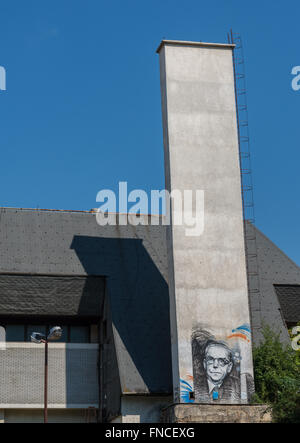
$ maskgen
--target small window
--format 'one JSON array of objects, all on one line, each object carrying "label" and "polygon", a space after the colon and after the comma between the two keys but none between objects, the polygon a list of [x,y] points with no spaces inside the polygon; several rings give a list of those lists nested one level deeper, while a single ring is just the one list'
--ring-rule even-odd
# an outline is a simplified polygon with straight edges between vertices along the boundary
[{"label": "small window", "polygon": [[24,342],[25,336],[25,329],[24,325],[7,325],[6,328],[6,341],[9,342]]},{"label": "small window", "polygon": [[70,326],[70,343],[89,343],[90,339],[90,330],[89,326]]},{"label": "small window", "polygon": [[[63,343],[90,343],[92,338],[96,344],[98,340],[97,327],[93,329],[93,334],[91,334],[91,326],[83,325],[78,326],[68,325],[61,325],[62,331],[62,335],[60,339],[55,341]],[[6,342],[30,342],[32,333],[35,332],[39,333],[45,336],[47,336],[50,330],[54,326],[48,325],[6,325],[5,329],[6,331]]]}]

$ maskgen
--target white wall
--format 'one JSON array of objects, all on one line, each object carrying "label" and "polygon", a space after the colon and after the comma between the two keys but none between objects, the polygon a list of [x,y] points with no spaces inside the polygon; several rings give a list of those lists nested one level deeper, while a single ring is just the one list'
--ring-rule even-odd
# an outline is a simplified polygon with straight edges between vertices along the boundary
[{"label": "white wall", "polygon": [[[199,236],[186,236],[186,226],[171,226],[168,233],[169,278],[171,313],[173,378],[175,401],[187,402],[180,379],[189,383],[192,391],[195,369],[193,365],[191,338],[193,330],[208,331],[215,339],[225,341],[230,348],[238,348],[242,356],[241,371],[253,375],[251,345],[246,338],[229,338],[235,328],[250,323],[244,242],[240,175],[232,55],[232,48],[228,45],[191,44],[184,42],[165,42],[159,47],[160,62],[165,158],[166,188],[170,190],[204,190],[204,232]],[[174,222],[174,206],[172,214]]]}]

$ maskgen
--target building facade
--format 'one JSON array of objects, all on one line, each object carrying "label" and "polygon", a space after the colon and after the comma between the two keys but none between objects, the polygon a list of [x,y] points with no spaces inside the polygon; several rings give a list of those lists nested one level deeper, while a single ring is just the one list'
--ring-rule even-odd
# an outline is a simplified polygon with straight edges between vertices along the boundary
[{"label": "building facade", "polygon": [[[252,225],[243,225],[243,214],[232,53],[233,45],[163,41],[158,50],[160,56],[166,188],[170,192],[203,191],[205,223],[195,226],[201,230],[194,237],[185,233],[186,226],[175,223],[177,212],[171,199],[171,216],[169,225],[159,216],[153,224],[150,216],[140,215],[138,224],[124,223],[125,214],[116,216],[117,224],[100,226],[97,222],[97,212],[0,208],[0,419],[4,422],[43,422],[44,380],[44,345],[30,342],[32,333],[36,332],[46,335],[52,326],[62,327],[62,338],[49,344],[48,406],[50,422],[160,422],[163,410],[174,403],[215,406],[224,416],[224,403],[247,417],[251,395],[254,391],[252,349],[261,340],[263,324],[268,324],[280,334],[283,341],[289,343],[288,327],[300,321],[300,268]],[[259,284],[259,292],[248,291],[250,274],[247,270],[245,230],[251,229],[256,236]]]},{"label": "building facade", "polygon": [[[0,394],[1,418],[6,422],[43,421],[43,346],[30,343],[31,331],[45,331],[46,326],[61,325],[64,331],[61,341],[49,343],[49,421],[76,422],[94,421],[158,422],[162,409],[173,402],[173,396],[166,226],[98,226],[94,212],[51,211],[1,208],[0,213],[0,322],[1,327]],[[259,328],[265,321],[276,331],[281,331],[283,340],[288,340],[286,322],[294,325],[300,313],[297,295],[300,285],[300,269],[262,233],[256,229],[261,288],[261,309],[258,319],[257,311],[251,311],[251,319]],[[292,315],[287,309],[292,301],[294,307]],[[259,340],[258,333],[254,338],[256,344]]]}]

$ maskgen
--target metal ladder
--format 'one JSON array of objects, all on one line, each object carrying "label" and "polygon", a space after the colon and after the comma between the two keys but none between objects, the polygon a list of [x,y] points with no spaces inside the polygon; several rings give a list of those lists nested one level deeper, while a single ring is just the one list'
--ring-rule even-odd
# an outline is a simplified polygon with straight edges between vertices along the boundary
[{"label": "metal ladder", "polygon": [[261,297],[259,276],[259,272],[255,223],[255,216],[253,192],[253,186],[250,149],[247,96],[246,89],[246,78],[245,71],[244,54],[241,35],[232,31],[228,35],[228,43],[236,45],[233,51],[233,60],[237,121],[240,169],[241,173],[242,196],[246,261],[249,301],[253,318],[255,313],[255,324],[252,320],[252,330],[260,329],[261,325]]}]

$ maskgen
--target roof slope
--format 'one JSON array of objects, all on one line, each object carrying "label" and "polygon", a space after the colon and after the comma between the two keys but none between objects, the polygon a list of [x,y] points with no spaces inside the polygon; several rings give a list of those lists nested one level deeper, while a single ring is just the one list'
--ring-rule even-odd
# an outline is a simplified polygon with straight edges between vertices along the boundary
[{"label": "roof slope", "polygon": [[298,323],[300,320],[300,285],[274,285],[275,289],[281,308],[284,319],[287,323]]}]

